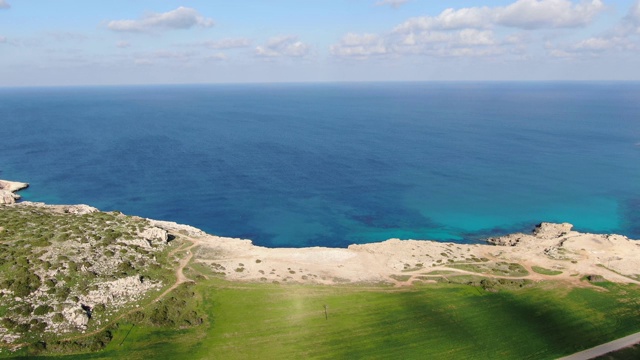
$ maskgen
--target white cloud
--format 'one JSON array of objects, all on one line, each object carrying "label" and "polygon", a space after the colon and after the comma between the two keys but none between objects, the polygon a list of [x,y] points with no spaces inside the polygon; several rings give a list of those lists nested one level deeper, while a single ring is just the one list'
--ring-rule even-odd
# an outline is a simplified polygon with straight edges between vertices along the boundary
[{"label": "white cloud", "polygon": [[127,48],[131,46],[131,44],[129,42],[125,41],[120,41],[116,43],[116,47],[121,48]]},{"label": "white cloud", "polygon": [[519,0],[505,7],[476,7],[464,8],[456,10],[451,8],[445,10],[437,16],[427,16],[412,18],[397,26],[393,31],[406,33],[414,31],[435,30],[452,30],[468,28],[483,29],[498,26],[526,29],[555,28],[567,28],[584,26],[592,22],[596,15],[602,12],[605,8],[601,0],[584,0],[580,3],[576,4],[568,0]]},{"label": "white cloud", "polygon": [[333,56],[363,60],[375,56],[405,55],[416,54],[435,56],[485,56],[501,52],[501,50],[497,50],[500,43],[495,37],[492,30],[463,29],[455,31],[430,31],[414,32],[407,34],[394,34],[384,37],[374,34],[356,34],[350,33],[344,36],[339,43],[331,46],[330,51]]},{"label": "white cloud", "polygon": [[456,10],[450,8],[443,11],[442,13],[435,17],[428,16],[412,18],[397,26],[394,30],[396,32],[406,32],[430,30],[452,30],[466,28],[485,28],[491,26],[491,10],[485,6],[481,8],[464,8]]},{"label": "white cloud", "polygon": [[628,13],[623,20],[622,26],[626,27],[628,32],[633,32],[640,33],[640,0],[638,0],[633,4]]},{"label": "white cloud", "polygon": [[399,37],[389,37],[390,47],[395,53],[404,54],[419,54],[431,56],[486,56],[504,52],[500,47],[506,44],[498,41],[491,30],[464,29],[456,31],[431,31],[427,32],[413,33]]},{"label": "white cloud", "polygon": [[395,9],[396,9],[408,2],[410,0],[382,0],[375,3],[376,6],[386,6],[386,5],[390,6]]},{"label": "white cloud", "polygon": [[150,13],[137,20],[116,20],[110,21],[106,26],[113,31],[130,32],[143,32],[157,30],[188,29],[195,26],[206,27],[210,27],[214,25],[214,21],[210,18],[206,18],[200,14],[194,8],[181,7],[164,13]]},{"label": "white cloud", "polygon": [[228,60],[228,56],[226,54],[222,53],[215,53],[217,54],[210,55],[205,57],[205,60],[212,61],[216,61],[216,62],[220,61],[224,61]]},{"label": "white cloud", "polygon": [[251,46],[251,41],[246,38],[229,38],[216,41],[208,41],[202,44],[207,47],[213,49],[227,49],[242,48]]},{"label": "white cloud", "polygon": [[[596,16],[606,10],[602,0],[514,0],[511,4],[504,6],[480,6],[455,9],[449,8],[434,16],[425,16],[411,18],[398,25],[389,33],[380,35],[368,34],[357,36],[349,33],[338,43],[330,47],[331,53],[336,56],[364,59],[374,55],[420,55],[440,57],[463,56],[469,57],[482,56],[513,55],[517,58],[525,58],[532,42],[531,30],[544,29],[573,28],[583,27],[593,22]],[[590,48],[594,52],[597,46],[602,47],[595,38],[571,49],[553,49],[567,52]],[[636,13],[635,9],[640,8],[640,0],[636,0],[634,10],[628,15],[629,19],[637,19],[640,25],[640,10]],[[508,33],[508,29],[522,29],[520,33]],[[623,47],[622,42],[618,42],[615,47]],[[501,34],[502,39],[496,38],[496,33]]]},{"label": "white cloud", "polygon": [[5,1],[7,0],[0,0],[0,9],[8,9],[12,6],[10,4]]},{"label": "white cloud", "polygon": [[601,0],[584,0],[576,5],[568,0],[519,0],[514,3],[504,8],[500,8],[495,14],[495,22],[500,25],[527,29],[550,28],[568,28],[584,26],[592,22],[595,17],[605,9],[605,7]]},{"label": "white cloud", "polygon": [[481,31],[474,29],[464,29],[454,34],[455,35],[450,41],[460,45],[482,46],[495,45],[496,41],[495,40],[492,31]]},{"label": "white cloud", "polygon": [[493,32],[489,30],[463,29],[463,30],[452,32],[437,31],[418,33],[420,34],[408,34],[400,43],[403,45],[408,45],[412,46],[439,43],[447,43],[447,45],[451,47],[470,46],[482,46],[495,45],[496,43]]},{"label": "white cloud", "polygon": [[549,43],[545,46],[550,55],[555,57],[572,58],[581,57],[585,55],[594,56],[598,56],[604,54],[611,54],[612,51],[637,51],[639,48],[637,44],[625,37],[611,36],[599,36],[586,39],[570,45],[554,45]]},{"label": "white cloud", "polygon": [[0,43],[5,43],[7,42],[7,38],[4,36],[0,36]]},{"label": "white cloud", "polygon": [[367,58],[374,55],[383,55],[388,53],[388,50],[382,38],[374,34],[364,34],[360,35],[352,33],[347,33],[342,39],[339,44],[333,45],[330,48],[331,54],[340,57]]},{"label": "white cloud", "polygon": [[266,44],[255,48],[255,56],[270,58],[281,57],[304,57],[309,53],[310,47],[306,44],[298,40],[298,38],[294,36],[285,36],[281,37],[270,38]]},{"label": "white cloud", "polygon": [[546,49],[551,56],[569,58],[574,58],[586,55],[596,56],[614,51],[636,51],[640,48],[637,42],[637,34],[640,34],[640,0],[637,0],[631,7],[626,16],[619,21],[616,25],[609,30],[599,35],[588,38],[572,44],[561,44],[555,45],[551,43],[546,44]]},{"label": "white cloud", "polygon": [[582,41],[578,43],[573,48],[577,50],[596,51],[603,51],[608,50],[615,46],[615,41],[612,41],[612,39],[607,39],[600,37],[593,37]]}]

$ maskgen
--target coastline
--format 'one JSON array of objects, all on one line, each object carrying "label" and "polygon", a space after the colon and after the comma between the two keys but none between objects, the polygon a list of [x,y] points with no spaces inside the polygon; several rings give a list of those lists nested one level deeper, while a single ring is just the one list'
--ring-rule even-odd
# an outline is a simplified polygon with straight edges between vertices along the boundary
[{"label": "coastline", "polygon": [[22,197],[14,192],[27,188],[29,185],[28,183],[16,182],[12,181],[0,180],[0,204],[13,204]]},{"label": "coastline", "polygon": [[[345,248],[312,247],[306,248],[268,248],[254,245],[251,240],[214,236],[194,227],[173,222],[148,219],[153,226],[166,230],[172,235],[185,238],[196,245],[193,258],[194,263],[208,267],[229,280],[240,281],[288,283],[309,283],[330,285],[356,283],[375,283],[403,286],[421,282],[436,282],[450,274],[487,276],[497,279],[526,280],[536,281],[553,280],[563,281],[579,286],[586,286],[582,278],[587,276],[615,282],[640,284],[640,242],[621,235],[592,234],[573,231],[571,224],[540,223],[531,234],[516,233],[489,239],[487,244],[475,244],[471,245],[423,240],[409,240],[391,239],[376,243],[349,246]],[[17,202],[14,206],[43,206],[56,208],[65,212],[77,211],[86,205],[66,206],[27,202]],[[4,192],[9,191],[15,200],[14,192],[27,187],[26,183],[0,181]]]}]

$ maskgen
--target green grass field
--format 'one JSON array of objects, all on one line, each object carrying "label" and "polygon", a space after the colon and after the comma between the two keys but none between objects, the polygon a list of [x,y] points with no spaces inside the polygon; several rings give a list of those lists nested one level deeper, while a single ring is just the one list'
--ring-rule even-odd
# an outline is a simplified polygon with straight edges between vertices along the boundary
[{"label": "green grass field", "polygon": [[548,275],[552,276],[562,274],[562,271],[556,270],[547,269],[542,267],[536,266],[532,266],[532,270],[537,273],[540,274],[544,275]]},{"label": "green grass field", "polygon": [[[549,282],[522,289],[487,292],[471,286],[455,284],[426,285],[409,288],[256,284],[233,283],[215,279],[202,281],[195,287],[206,315],[202,325],[185,329],[172,329],[123,323],[113,333],[113,339],[104,351],[90,355],[60,357],[66,359],[110,359],[115,358],[138,359],[283,359],[306,358],[329,359],[387,359],[391,358],[414,359],[551,359],[600,344],[640,330],[640,287],[605,283],[601,289],[585,288],[571,289]],[[327,305],[327,317],[323,305]]]}]

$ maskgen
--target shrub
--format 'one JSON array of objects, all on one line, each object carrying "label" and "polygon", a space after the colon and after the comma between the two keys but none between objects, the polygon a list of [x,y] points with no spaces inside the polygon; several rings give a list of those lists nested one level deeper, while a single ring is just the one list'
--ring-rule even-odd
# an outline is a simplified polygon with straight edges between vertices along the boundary
[{"label": "shrub", "polygon": [[57,313],[52,317],[52,321],[55,323],[59,323],[63,322],[65,318],[64,317],[62,314],[63,313]]},{"label": "shrub", "polygon": [[37,289],[40,285],[40,278],[36,274],[30,273],[25,274],[24,272],[20,273],[16,273],[15,281],[11,284],[10,288],[16,296],[23,297],[27,296]]},{"label": "shrub", "polygon": [[41,316],[53,311],[53,308],[51,306],[47,305],[41,305],[37,307],[36,307],[33,313],[33,314],[37,316]]}]

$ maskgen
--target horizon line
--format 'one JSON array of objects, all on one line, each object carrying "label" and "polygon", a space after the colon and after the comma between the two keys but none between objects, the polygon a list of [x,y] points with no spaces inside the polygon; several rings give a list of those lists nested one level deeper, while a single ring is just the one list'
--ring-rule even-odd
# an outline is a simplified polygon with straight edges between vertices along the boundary
[{"label": "horizon line", "polygon": [[194,82],[176,83],[158,83],[104,84],[71,84],[37,85],[0,85],[0,90],[23,89],[77,88],[107,88],[130,87],[147,87],[212,86],[236,86],[257,85],[261,86],[272,85],[312,85],[349,84],[484,84],[513,84],[517,83],[542,84],[569,84],[573,83],[588,84],[640,84],[640,80],[581,80],[577,79],[575,80],[354,80],[342,81],[338,80],[322,81],[282,81],[262,82],[258,81],[236,82],[208,82],[198,83]]}]

